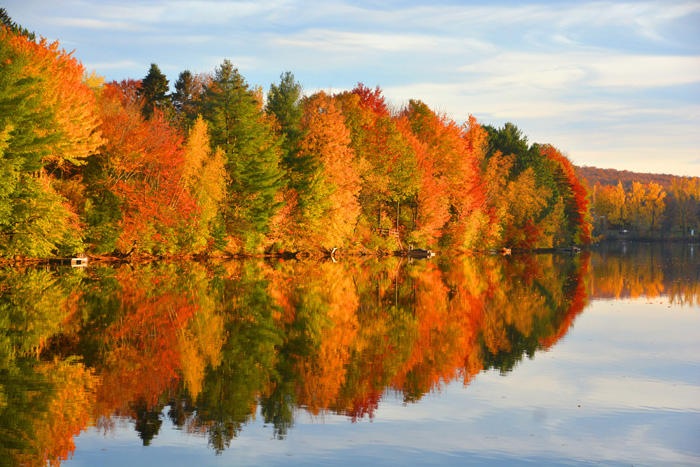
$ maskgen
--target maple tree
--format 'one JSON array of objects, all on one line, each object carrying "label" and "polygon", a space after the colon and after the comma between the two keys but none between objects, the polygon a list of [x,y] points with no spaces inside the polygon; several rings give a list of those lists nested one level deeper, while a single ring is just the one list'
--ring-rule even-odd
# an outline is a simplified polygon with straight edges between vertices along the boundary
[{"label": "maple tree", "polygon": [[127,254],[135,252],[172,252],[176,246],[175,233],[178,225],[187,221],[195,211],[196,206],[192,197],[182,184],[183,161],[182,135],[165,120],[161,112],[155,110],[150,119],[145,121],[141,113],[142,103],[138,96],[139,83],[131,81],[106,84],[100,98],[102,117],[102,131],[106,141],[97,156],[93,157],[87,170],[89,189],[89,202],[85,209],[87,219],[91,226],[89,239],[98,251],[109,252],[114,250]]},{"label": "maple tree", "polygon": [[[355,166],[361,181],[361,187],[358,197],[364,220],[364,227],[374,224],[373,220],[376,216],[376,227],[398,227],[400,223],[400,206],[411,201],[417,191],[418,181],[417,161],[414,150],[389,116],[380,89],[370,90],[360,83],[352,91],[338,94],[334,97],[345,118],[346,124],[350,130],[351,146],[355,155]],[[394,221],[384,214],[385,210],[393,208],[395,205]],[[387,221],[385,226],[382,219]]]},{"label": "maple tree", "polygon": [[[479,166],[484,154],[484,135],[480,126],[472,118],[465,126],[460,127],[452,120],[443,115],[437,115],[423,102],[411,100],[402,113],[403,118],[407,119],[410,129],[420,142],[424,144],[427,151],[426,159],[420,162],[432,171],[436,180],[432,187],[442,191],[442,196],[446,196],[449,201],[450,217],[442,232],[443,241],[461,249],[470,249],[479,246],[480,235],[486,228],[488,221],[482,209],[484,202],[484,195]],[[426,218],[441,219],[445,217],[444,205],[429,203],[430,209],[426,209]],[[425,190],[419,198],[432,196],[434,198],[440,194],[430,194],[430,184],[426,183]],[[420,216],[421,206],[417,208]],[[442,213],[434,208],[441,208]]]}]

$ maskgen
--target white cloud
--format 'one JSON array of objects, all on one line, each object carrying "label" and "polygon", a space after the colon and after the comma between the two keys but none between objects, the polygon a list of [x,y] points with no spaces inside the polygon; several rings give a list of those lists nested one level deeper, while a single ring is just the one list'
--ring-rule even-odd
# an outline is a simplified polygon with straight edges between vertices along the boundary
[{"label": "white cloud", "polygon": [[680,85],[700,82],[700,56],[680,56],[636,55],[600,52],[546,53],[528,53],[506,52],[486,60],[460,67],[459,72],[481,76],[488,76],[488,86],[501,88],[506,85],[542,87],[551,89],[570,90],[572,86],[591,87],[627,87],[644,88]]},{"label": "white cloud", "polygon": [[636,87],[655,87],[672,86],[695,83],[700,83],[700,56],[681,57],[677,56],[611,56],[591,62],[589,66],[598,74],[591,82],[591,86],[606,87],[613,86]]},{"label": "white cloud", "polygon": [[317,49],[330,52],[347,52],[360,53],[368,49],[385,52],[418,51],[428,52],[439,48],[448,41],[436,37],[424,35],[392,34],[353,32],[348,32],[325,29],[311,29],[290,37],[282,36],[272,40],[273,45],[299,47]]},{"label": "white cloud", "polygon": [[47,20],[48,23],[64,27],[75,28],[120,31],[139,31],[144,30],[143,26],[132,22],[110,20],[106,20],[91,18],[78,18],[56,17]]}]

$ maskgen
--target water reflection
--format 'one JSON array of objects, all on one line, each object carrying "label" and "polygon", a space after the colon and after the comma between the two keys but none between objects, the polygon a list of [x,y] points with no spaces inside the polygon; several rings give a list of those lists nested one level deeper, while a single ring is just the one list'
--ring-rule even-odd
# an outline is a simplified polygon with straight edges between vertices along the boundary
[{"label": "water reflection", "polygon": [[278,439],[287,436],[300,412],[315,415],[329,411],[354,419],[371,418],[387,389],[397,392],[409,404],[455,380],[468,383],[483,370],[510,371],[525,357],[550,348],[562,338],[592,297],[667,296],[673,303],[698,304],[698,266],[691,262],[689,247],[643,247],[627,244],[625,248],[606,246],[576,255],[465,256],[409,263],[397,258],[337,263],[243,261],[237,262],[148,264],[92,267],[85,269],[7,269],[0,272],[0,458],[12,459],[14,465],[57,465],[74,451],[73,437],[90,426],[109,432],[118,421],[129,420],[146,447],[159,434],[165,417],[185,433],[206,437],[212,450],[222,453],[259,411]]}]

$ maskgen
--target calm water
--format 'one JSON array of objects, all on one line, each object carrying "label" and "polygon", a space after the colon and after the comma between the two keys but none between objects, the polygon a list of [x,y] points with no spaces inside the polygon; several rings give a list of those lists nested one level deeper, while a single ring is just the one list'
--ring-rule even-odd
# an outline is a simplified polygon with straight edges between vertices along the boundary
[{"label": "calm water", "polygon": [[36,268],[0,270],[0,465],[124,466],[341,465],[700,465],[700,246],[615,244],[600,246],[576,256],[556,254],[443,258],[412,262],[397,259],[330,262],[268,262],[262,261],[94,266],[84,269]]}]

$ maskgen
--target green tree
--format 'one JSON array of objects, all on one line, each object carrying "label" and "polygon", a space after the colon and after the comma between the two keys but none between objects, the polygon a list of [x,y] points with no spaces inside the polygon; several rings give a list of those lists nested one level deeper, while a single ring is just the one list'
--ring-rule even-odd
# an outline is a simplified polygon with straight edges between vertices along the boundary
[{"label": "green tree", "polygon": [[199,109],[206,82],[206,76],[194,74],[187,69],[179,74],[178,78],[174,85],[174,92],[170,95],[171,103],[179,117],[185,129],[190,130],[195,121],[200,109]]},{"label": "green tree", "polygon": [[[489,136],[488,141],[489,146],[488,153],[488,157],[491,157],[496,151],[500,151],[505,157],[512,154],[516,156],[513,176],[517,176],[528,167],[527,160],[532,158],[530,154],[530,147],[528,143],[527,137],[522,135],[522,131],[518,127],[512,123],[508,122],[502,128],[498,129],[489,125],[484,127],[487,131]],[[538,155],[533,152],[534,156]]]},{"label": "green tree", "polygon": [[239,242],[231,246],[238,250],[251,250],[262,246],[264,235],[269,229],[270,220],[280,206],[279,192],[283,185],[283,172],[280,166],[282,136],[277,133],[272,120],[263,112],[259,98],[229,60],[224,60],[221,66],[217,68],[212,81],[205,91],[203,99],[203,116],[209,124],[212,145],[223,149],[226,156],[226,167],[229,177],[227,204],[225,208],[225,219],[229,233],[234,234]]},{"label": "green tree", "polygon": [[142,110],[144,117],[149,118],[153,113],[154,109],[159,109],[165,112],[170,106],[170,100],[168,96],[169,86],[169,82],[166,77],[155,63],[152,63],[148,73],[143,79],[137,94],[143,99],[144,103]]},{"label": "green tree", "polygon": [[294,75],[288,71],[280,75],[280,85],[271,84],[267,99],[266,112],[276,117],[281,127],[281,132],[285,135],[286,139],[284,146],[288,153],[290,154],[301,136],[301,132],[300,128],[302,116],[301,100],[302,96],[302,85],[296,81]]}]

